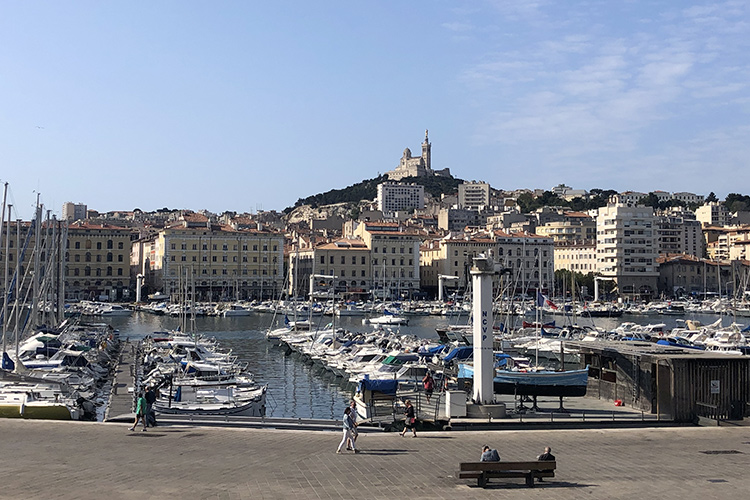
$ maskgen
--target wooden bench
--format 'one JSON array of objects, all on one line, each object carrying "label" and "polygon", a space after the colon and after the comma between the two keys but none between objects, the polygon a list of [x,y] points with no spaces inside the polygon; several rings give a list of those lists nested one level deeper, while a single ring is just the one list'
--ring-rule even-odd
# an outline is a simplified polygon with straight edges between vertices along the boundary
[{"label": "wooden bench", "polygon": [[534,480],[539,478],[550,477],[554,477],[554,471],[556,468],[556,461],[533,461],[517,462],[502,461],[498,462],[470,462],[460,463],[459,479],[477,479],[477,486],[485,488],[489,478],[525,478],[527,487],[534,487]]}]

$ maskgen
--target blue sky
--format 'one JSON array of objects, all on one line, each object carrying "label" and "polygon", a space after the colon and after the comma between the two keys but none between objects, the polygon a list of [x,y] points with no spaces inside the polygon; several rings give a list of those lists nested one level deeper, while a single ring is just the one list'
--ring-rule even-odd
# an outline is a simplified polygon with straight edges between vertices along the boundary
[{"label": "blue sky", "polygon": [[0,3],[0,180],[10,183],[11,199],[24,219],[31,216],[37,191],[47,207],[58,213],[64,201],[83,202],[97,211],[170,208],[248,211],[283,209],[302,197],[359,182],[395,168],[405,147],[417,153],[427,128],[433,145],[433,168],[450,168],[455,177],[486,181],[499,189],[546,188],[565,183],[577,189],[656,190],[708,193],[750,192],[750,6],[748,2],[588,1],[579,2],[474,0],[339,2],[282,1],[274,2],[107,2],[7,1]]}]

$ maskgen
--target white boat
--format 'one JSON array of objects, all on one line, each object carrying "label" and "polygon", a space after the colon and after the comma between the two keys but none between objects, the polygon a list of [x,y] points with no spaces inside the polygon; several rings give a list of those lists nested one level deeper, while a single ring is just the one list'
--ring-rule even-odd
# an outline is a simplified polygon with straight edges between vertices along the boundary
[{"label": "white boat", "polygon": [[247,316],[251,315],[252,310],[248,308],[241,304],[237,303],[233,303],[224,308],[221,313],[222,317],[226,317]]}]

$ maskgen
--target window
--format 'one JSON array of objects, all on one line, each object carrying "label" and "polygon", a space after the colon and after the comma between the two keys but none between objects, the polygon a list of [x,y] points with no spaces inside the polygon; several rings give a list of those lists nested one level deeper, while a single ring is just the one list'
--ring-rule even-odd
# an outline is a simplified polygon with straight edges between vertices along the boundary
[{"label": "window", "polygon": [[170,259],[171,261],[175,261],[176,259],[176,258],[173,254]]},{"label": "window", "polygon": [[112,267],[110,266],[108,266],[106,271],[106,275],[108,276],[112,276]]},{"label": "window", "polygon": [[80,255],[76,254],[74,257],[74,262],[80,262]]},{"label": "window", "polygon": [[170,249],[173,250],[177,249],[176,248],[176,244],[174,243],[173,243],[170,245]]},{"label": "window", "polygon": [[85,262],[91,262],[91,255],[88,251],[85,255]]},{"label": "window", "polygon": [[186,256],[184,255],[181,256],[181,261],[184,262],[186,261]]},{"label": "window", "polygon": [[320,264],[325,264],[325,258],[324,256],[320,256]]},{"label": "window", "polygon": [[356,256],[352,256],[352,260],[351,258],[352,262],[351,261],[352,265],[356,265]]},{"label": "window", "polygon": [[365,277],[365,270],[361,270],[361,277]]},{"label": "window", "polygon": [[197,250],[197,244],[192,244],[192,250]]},{"label": "window", "polygon": [[97,250],[101,250],[102,248],[102,244],[101,242],[97,242],[96,244],[96,248]]},{"label": "window", "polygon": [[187,249],[187,245],[186,243],[182,243],[181,246],[181,250],[185,250]]},{"label": "window", "polygon": [[203,244],[202,246],[202,250],[208,250],[208,246],[207,244]]},{"label": "window", "polygon": [[334,264],[334,257],[332,256],[331,255],[329,259],[330,263],[330,264]]},{"label": "window", "polygon": [[108,252],[106,256],[106,261],[109,262],[113,262],[113,254],[110,252]]},{"label": "window", "polygon": [[222,255],[222,262],[228,262],[228,258],[225,254],[223,257]]},{"label": "window", "polygon": [[227,251],[228,250],[228,246],[227,244],[223,244],[222,249],[223,251]]},{"label": "window", "polygon": [[367,257],[363,256],[361,258],[361,264],[364,265],[366,264],[366,258]]},{"label": "window", "polygon": [[121,253],[119,256],[118,254],[118,262],[123,262],[124,257],[123,256]]},{"label": "window", "polygon": [[[76,249],[80,249],[80,242],[78,241],[76,241],[74,247]],[[13,242],[11,241],[10,247],[13,247]]]},{"label": "window", "polygon": [[341,264],[344,265],[345,263],[345,256],[342,255],[341,258]]},{"label": "window", "polygon": [[217,262],[217,256],[212,256],[212,262]]},{"label": "window", "polygon": [[122,276],[123,274],[123,270],[122,268],[118,268],[117,270],[117,274],[118,276]]}]

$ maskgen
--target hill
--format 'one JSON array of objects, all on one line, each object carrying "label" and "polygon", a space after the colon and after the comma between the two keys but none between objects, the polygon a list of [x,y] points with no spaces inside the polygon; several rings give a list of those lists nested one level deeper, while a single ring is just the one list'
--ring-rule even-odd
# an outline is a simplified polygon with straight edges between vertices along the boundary
[{"label": "hill", "polygon": [[[295,209],[307,205],[314,209],[323,206],[341,204],[356,204],[363,200],[373,200],[377,195],[377,185],[388,180],[386,174],[375,178],[362,181],[342,189],[335,189],[322,193],[298,199],[294,206],[285,208],[283,213],[288,214]],[[463,180],[451,177],[444,177],[432,176],[430,177],[418,177],[404,178],[400,182],[421,184],[425,187],[425,192],[437,198],[442,194],[452,194],[457,192],[458,186]]]}]

